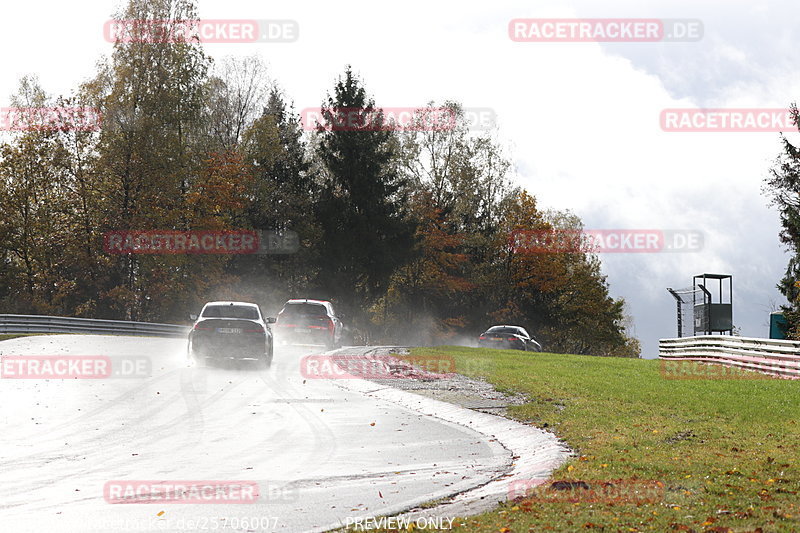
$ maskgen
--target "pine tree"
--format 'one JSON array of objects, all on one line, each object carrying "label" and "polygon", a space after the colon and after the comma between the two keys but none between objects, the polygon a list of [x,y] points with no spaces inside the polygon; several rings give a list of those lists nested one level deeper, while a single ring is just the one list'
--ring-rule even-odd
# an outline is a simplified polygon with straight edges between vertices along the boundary
[{"label": "pine tree", "polygon": [[[777,287],[788,300],[788,305],[782,307],[787,323],[787,336],[792,339],[800,339],[800,149],[792,144],[787,138],[783,137],[783,151],[765,184],[765,192],[771,196],[772,204],[778,208],[782,226],[779,237],[781,242],[787,246],[792,254],[787,266],[786,272]],[[797,106],[792,104],[791,110],[795,125],[800,128],[800,119]]]},{"label": "pine tree", "polygon": [[[387,126],[381,111],[348,66],[321,110],[326,124],[321,125],[317,152],[325,171],[318,216],[322,232],[322,278],[330,291],[350,313],[366,310],[385,288],[394,269],[404,263],[414,244],[414,227],[405,210],[408,195],[407,182],[398,172],[398,144],[396,135]],[[351,119],[346,127],[341,127],[336,113],[346,113]],[[363,327],[365,319],[362,314],[360,320]]]}]

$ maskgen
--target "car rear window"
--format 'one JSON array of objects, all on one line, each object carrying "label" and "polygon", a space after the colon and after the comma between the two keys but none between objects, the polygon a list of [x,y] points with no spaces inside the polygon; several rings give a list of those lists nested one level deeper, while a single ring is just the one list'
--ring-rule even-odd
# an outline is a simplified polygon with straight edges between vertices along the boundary
[{"label": "car rear window", "polygon": [[203,318],[225,318],[248,319],[258,319],[258,312],[256,308],[251,306],[231,305],[212,305],[206,307],[202,314]]},{"label": "car rear window", "polygon": [[523,333],[517,328],[511,327],[493,327],[486,331],[492,333],[500,333],[519,334]]},{"label": "car rear window", "polygon": [[295,304],[286,304],[281,314],[297,316],[301,315],[310,316],[327,316],[327,309],[324,305],[308,303],[299,303]]}]

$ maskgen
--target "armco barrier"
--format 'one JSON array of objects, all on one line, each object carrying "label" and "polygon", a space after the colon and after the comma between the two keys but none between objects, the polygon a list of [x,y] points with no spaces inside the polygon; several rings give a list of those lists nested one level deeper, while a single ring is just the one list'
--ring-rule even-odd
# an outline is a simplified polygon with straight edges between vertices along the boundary
[{"label": "armco barrier", "polygon": [[105,334],[120,335],[174,337],[186,337],[191,329],[187,326],[169,324],[78,318],[32,315],[22,315],[0,314],[0,333],[62,333]]},{"label": "armco barrier", "polygon": [[794,341],[718,335],[709,335],[682,338],[664,339],[659,340],[659,357],[663,360],[684,360],[720,364],[787,377],[800,378],[800,342]]}]

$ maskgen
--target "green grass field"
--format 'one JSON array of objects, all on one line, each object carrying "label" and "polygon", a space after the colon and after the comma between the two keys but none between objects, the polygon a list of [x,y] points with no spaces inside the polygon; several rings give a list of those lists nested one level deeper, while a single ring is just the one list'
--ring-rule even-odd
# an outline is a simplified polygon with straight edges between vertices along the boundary
[{"label": "green grass field", "polygon": [[[537,491],[524,498],[509,502],[490,513],[456,520],[465,531],[492,532],[561,531],[800,531],[800,381],[781,380],[757,375],[759,379],[740,379],[753,373],[731,374],[700,370],[691,375],[701,379],[685,379],[654,360],[594,357],[452,347],[412,349],[412,356],[454,358],[458,373],[483,377],[500,390],[525,394],[530,402],[509,409],[512,418],[553,431],[579,455],[554,473],[552,480],[585,480],[593,490]],[[637,497],[636,487],[657,487],[648,498]]]}]

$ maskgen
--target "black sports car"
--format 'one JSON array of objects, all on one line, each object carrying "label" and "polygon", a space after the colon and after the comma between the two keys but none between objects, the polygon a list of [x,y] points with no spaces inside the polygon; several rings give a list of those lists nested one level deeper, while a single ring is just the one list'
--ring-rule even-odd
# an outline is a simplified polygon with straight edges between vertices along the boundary
[{"label": "black sports car", "polygon": [[273,356],[273,337],[269,324],[275,322],[274,318],[265,318],[257,304],[242,302],[219,301],[206,303],[198,317],[190,316],[195,322],[188,338],[188,357],[201,365],[209,359],[249,359],[262,361],[268,368],[271,364]]},{"label": "black sports car", "polygon": [[501,349],[515,349],[519,350],[540,352],[542,349],[541,345],[527,333],[525,329],[519,326],[500,325],[490,327],[487,331],[480,335],[478,343],[480,347],[485,347]]}]

